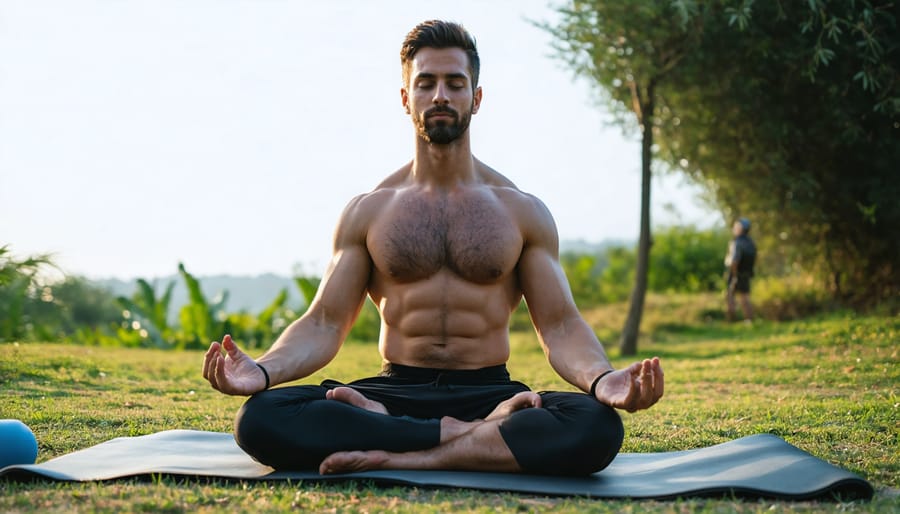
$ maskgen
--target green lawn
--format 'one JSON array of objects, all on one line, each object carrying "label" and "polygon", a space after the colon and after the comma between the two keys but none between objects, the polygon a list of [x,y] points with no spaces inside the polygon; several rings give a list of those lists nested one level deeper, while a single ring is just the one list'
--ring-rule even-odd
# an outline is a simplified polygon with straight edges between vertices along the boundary
[{"label": "green lawn", "polygon": [[[285,483],[205,483],[159,478],[149,482],[0,484],[0,512],[265,512],[269,511],[368,512],[900,512],[900,370],[898,363],[900,324],[896,319],[840,313],[807,320],[777,323],[762,321],[751,326],[725,323],[705,314],[718,306],[713,297],[649,297],[640,357],[659,355],[663,361],[667,381],[665,398],[650,411],[622,415],[626,426],[625,452],[655,452],[703,447],[759,432],[774,433],[807,452],[866,477],[877,489],[875,500],[865,503],[800,503],[725,499],[637,502],[550,498],[481,492],[372,487],[368,484],[314,486]],[[39,462],[116,437],[140,435],[172,428],[227,431],[242,400],[211,391],[200,376],[202,353],[5,342],[0,345],[0,418],[19,418],[33,429],[39,441]],[[536,389],[572,389],[553,374],[532,334],[514,334],[510,372]],[[341,379],[374,374],[380,365],[374,344],[347,344],[332,365],[304,382],[317,382],[326,376]],[[602,337],[612,337],[625,308],[612,305],[585,313]],[[632,360],[619,358],[613,345],[608,345],[615,365],[623,366]]]}]

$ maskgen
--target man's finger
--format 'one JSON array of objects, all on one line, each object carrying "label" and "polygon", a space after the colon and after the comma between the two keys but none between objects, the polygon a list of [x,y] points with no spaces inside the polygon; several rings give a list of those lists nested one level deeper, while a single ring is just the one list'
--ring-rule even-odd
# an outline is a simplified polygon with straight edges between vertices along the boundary
[{"label": "man's finger", "polygon": [[207,352],[205,353],[202,371],[202,375],[204,379],[209,379],[210,369],[210,365],[212,360],[215,355],[220,352],[220,348],[218,342],[212,342]]},{"label": "man's finger", "polygon": [[208,379],[214,389],[221,391],[222,390],[219,384],[219,378],[224,375],[224,357],[220,354],[214,356],[211,366]]},{"label": "man's finger", "polygon": [[654,395],[654,379],[651,360],[644,360],[641,368],[640,389],[640,400],[638,408],[646,408],[650,406],[655,402]]},{"label": "man's finger", "polygon": [[628,382],[628,390],[623,402],[622,408],[629,412],[634,412],[638,409],[637,405],[640,400],[640,383],[641,363],[639,362],[631,365],[627,368],[629,373]]},{"label": "man's finger", "polygon": [[654,376],[654,384],[655,400],[659,400],[663,396],[664,392],[664,373],[661,365],[660,364],[659,359],[655,357],[653,360],[654,368],[653,366]]},{"label": "man's finger", "polygon": [[223,339],[222,345],[229,357],[233,360],[237,360],[242,353],[233,340],[230,335],[225,335]]}]

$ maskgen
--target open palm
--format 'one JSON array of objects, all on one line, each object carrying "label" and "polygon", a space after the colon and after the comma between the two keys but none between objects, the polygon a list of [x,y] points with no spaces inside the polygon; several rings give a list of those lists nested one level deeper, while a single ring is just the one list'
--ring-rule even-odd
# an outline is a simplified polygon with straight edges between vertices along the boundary
[{"label": "open palm", "polygon": [[599,381],[595,392],[597,400],[610,406],[632,412],[650,407],[662,397],[664,389],[664,375],[658,358],[654,358],[634,363],[628,367],[609,374]]}]

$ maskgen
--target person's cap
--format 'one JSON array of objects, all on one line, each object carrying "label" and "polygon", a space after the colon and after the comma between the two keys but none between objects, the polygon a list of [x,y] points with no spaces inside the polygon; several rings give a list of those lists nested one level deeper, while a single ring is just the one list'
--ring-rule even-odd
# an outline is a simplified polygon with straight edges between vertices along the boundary
[{"label": "person's cap", "polygon": [[745,232],[750,230],[751,226],[751,221],[747,218],[742,218],[744,217],[740,218],[739,218],[738,222],[740,223],[743,228]]}]

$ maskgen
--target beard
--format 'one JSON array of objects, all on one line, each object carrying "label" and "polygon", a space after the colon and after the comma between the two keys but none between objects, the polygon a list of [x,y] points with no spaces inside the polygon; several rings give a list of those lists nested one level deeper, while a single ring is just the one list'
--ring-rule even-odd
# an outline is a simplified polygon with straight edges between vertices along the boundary
[{"label": "beard", "polygon": [[[449,107],[441,106],[437,106],[427,110],[420,116],[414,117],[414,123],[417,134],[424,140],[429,143],[442,145],[449,144],[459,138],[467,129],[469,125],[471,117],[471,110],[461,114]],[[439,113],[444,114],[448,114],[452,117],[452,121],[441,120],[436,122],[431,122],[430,127],[428,118]]]}]

